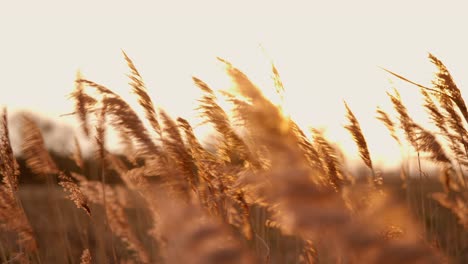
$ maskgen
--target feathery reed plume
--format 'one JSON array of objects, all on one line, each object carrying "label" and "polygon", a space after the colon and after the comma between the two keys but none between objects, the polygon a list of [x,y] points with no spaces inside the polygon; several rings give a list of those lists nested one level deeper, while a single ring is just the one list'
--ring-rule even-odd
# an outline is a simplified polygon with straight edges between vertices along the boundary
[{"label": "feathery reed plume", "polygon": [[96,99],[95,99],[88,95],[84,91],[84,84],[79,80],[82,80],[82,76],[79,70],[76,75],[75,87],[75,91],[69,96],[75,100],[75,112],[78,116],[81,122],[81,126],[86,136],[90,136],[90,131],[88,121],[88,113],[93,106],[97,103]]},{"label": "feathery reed plume", "polygon": [[145,154],[155,153],[159,153],[159,149],[154,143],[149,136],[141,121],[133,110],[122,99],[114,97],[107,97],[103,100],[103,104],[107,105],[107,114],[111,116],[111,124],[118,129],[122,130],[124,134],[125,133],[131,138],[132,138],[138,143],[137,147]]},{"label": "feathery reed plume", "polygon": [[188,144],[188,150],[193,158],[195,162],[212,160],[214,163],[214,156],[210,153],[206,151],[196,137],[194,133],[193,129],[188,121],[180,117],[178,118],[177,119],[177,123],[184,133],[186,140]]},{"label": "feathery reed plume", "polygon": [[347,117],[349,121],[349,125],[344,126],[349,131],[358,147],[361,159],[363,160],[366,165],[372,172],[372,179],[376,184],[376,178],[370,155],[365,138],[363,134],[359,123],[357,119],[351,110],[346,102],[344,102],[346,109],[347,113]]},{"label": "feathery reed plume", "polygon": [[80,260],[80,264],[91,264],[92,259],[89,249],[84,249],[86,250],[83,250]]},{"label": "feathery reed plume", "polygon": [[[81,256],[81,263],[91,263],[91,250],[98,260],[124,262],[125,254],[131,253],[128,262],[147,263],[252,263],[256,262],[289,263],[345,262],[354,263],[443,263],[439,255],[423,241],[423,233],[413,222],[410,215],[400,203],[392,200],[384,187],[379,188],[353,180],[347,171],[343,153],[318,129],[311,129],[312,137],[308,138],[299,125],[283,113],[281,106],[273,103],[241,71],[222,59],[235,88],[230,92],[221,91],[234,106],[234,121],[220,106],[214,91],[204,82],[194,77],[193,81],[202,92],[198,109],[205,121],[214,127],[219,137],[213,152],[201,144],[189,122],[182,118],[173,119],[163,110],[155,109],[141,76],[131,59],[123,53],[129,69],[130,84],[144,110],[152,131],[145,129],[146,124],[122,98],[106,87],[84,79],[78,75],[73,96],[76,100],[75,112],[87,134],[93,134],[100,166],[101,181],[93,181],[80,174],[61,171],[46,150],[40,131],[32,119],[24,121],[24,149],[27,164],[36,173],[57,176],[59,183],[76,206],[90,213],[88,201],[103,209],[105,223],[98,223],[101,214],[93,215],[93,224],[103,224],[106,232],[80,236],[83,244],[94,235],[104,235],[96,246],[68,255],[68,261]],[[432,194],[432,198],[453,211],[462,225],[468,226],[466,190],[455,176],[451,160],[468,160],[462,149],[467,134],[454,98],[458,96],[456,91],[446,95],[437,88],[422,88],[426,108],[454,153],[446,152],[437,135],[415,123],[410,116],[397,91],[389,95],[407,139],[418,153],[427,153],[432,162],[444,169],[442,174],[445,192]],[[20,254],[0,250],[0,259],[12,262],[17,261],[16,255],[28,259],[36,248],[33,233],[17,195],[17,168],[10,145],[5,112],[0,125],[0,171],[4,184],[0,185],[0,230],[8,234],[0,239],[17,235]],[[360,156],[376,178],[367,143],[358,120],[345,101],[348,122],[345,126],[357,144]],[[124,158],[105,149],[106,133],[111,129],[118,130],[125,145]],[[387,114],[378,107],[377,118],[383,122],[394,139],[400,144],[395,125]],[[278,94],[283,97],[284,88],[276,67],[272,62],[273,79]],[[75,137],[74,161],[85,174],[80,147]],[[421,201],[422,219],[426,221],[424,192],[421,187],[421,199],[414,193],[406,192],[417,202]],[[96,118],[96,132],[87,127],[91,112]],[[113,247],[115,238],[123,242],[124,252],[116,252],[120,247]],[[88,89],[96,90],[98,95],[93,98],[87,95]],[[252,248],[258,259],[253,259],[246,247]],[[110,174],[121,177],[111,184]],[[110,248],[113,252],[114,260],[107,260]],[[68,241],[67,232],[63,232],[63,243]],[[152,254],[156,243],[158,248],[156,257]]]},{"label": "feathery reed plume", "polygon": [[321,160],[324,165],[325,170],[325,174],[328,179],[328,184],[337,190],[339,190],[342,186],[346,184],[348,180],[346,178],[342,171],[341,164],[337,150],[325,137],[321,132],[316,129],[312,128],[311,130],[316,148],[318,151]]},{"label": "feathery reed plume", "polygon": [[441,112],[429,93],[422,89],[420,91],[424,98],[424,103],[423,105],[429,115],[429,116],[432,121],[436,126],[442,133],[445,136],[450,135],[446,125],[445,115]]},{"label": "feathery reed plume", "polygon": [[4,176],[2,180],[11,192],[17,192],[18,187],[19,166],[14,156],[10,141],[8,124],[7,111],[5,107],[2,111],[0,131],[0,174]]},{"label": "feathery reed plume", "polygon": [[179,117],[177,120],[179,126],[184,133],[188,146],[187,146],[189,154],[193,158],[193,162],[196,167],[196,173],[198,178],[198,182],[197,187],[199,196],[205,194],[207,185],[211,185],[211,181],[214,179],[213,173],[216,169],[220,167],[215,157],[210,153],[204,149],[194,134],[193,130],[188,121],[184,119]]},{"label": "feathery reed plume", "polygon": [[[3,109],[0,121],[0,175],[2,175],[2,181],[5,185],[0,185],[0,229],[4,232],[9,231],[18,235],[17,244],[28,254],[32,253],[37,250],[37,245],[32,228],[22,207],[22,205],[17,193],[18,189],[18,183],[19,167],[13,154],[9,136],[7,113],[6,109]],[[23,260],[24,256],[17,255]]]},{"label": "feathery reed plume", "polygon": [[46,149],[41,131],[31,117],[23,114],[23,145],[22,145],[24,157],[29,168],[35,173],[43,176],[58,175],[59,183],[68,194],[68,198],[79,208],[82,208],[90,216],[90,211],[86,198],[81,192],[76,184],[70,178],[60,171]]},{"label": "feathery reed plume", "polygon": [[91,211],[88,205],[88,200],[86,196],[81,192],[80,188],[70,177],[66,175],[62,172],[60,172],[58,176],[59,181],[59,185],[63,187],[64,190],[68,193],[67,198],[75,203],[75,204],[77,208],[81,208],[85,211],[88,216],[91,216]]},{"label": "feathery reed plume", "polygon": [[284,93],[285,91],[284,86],[281,79],[278,71],[274,63],[272,61],[271,65],[273,77],[274,84],[276,91],[276,93],[280,96],[281,100],[284,100]]},{"label": "feathery reed plume", "polygon": [[[226,200],[229,200],[225,189],[231,187],[233,179],[226,176],[225,168],[223,162],[217,159],[217,157],[204,149],[198,141],[193,132],[192,128],[188,122],[182,118],[178,118],[179,125],[184,132],[188,145],[189,152],[193,158],[194,165],[196,166],[196,172],[198,179],[198,183],[196,187],[197,194],[201,205],[212,215],[216,215],[222,218],[227,218],[231,220],[235,218],[236,223],[230,222],[238,227],[242,224],[242,218],[240,222],[238,217],[229,217],[232,216],[238,216],[237,212],[238,211],[231,207],[226,207]],[[250,237],[250,232],[245,232],[246,237]],[[231,203],[235,200],[231,199]]]},{"label": "feathery reed plume", "polygon": [[395,125],[393,121],[391,119],[388,114],[379,107],[376,109],[377,116],[376,118],[382,122],[386,127],[389,131],[390,134],[395,140],[400,146],[401,144],[400,140],[396,134]]},{"label": "feathery reed plume", "polygon": [[[447,123],[447,119],[445,115],[441,112],[436,104],[431,97],[425,90],[421,90],[421,94],[422,94],[425,100],[424,106],[426,109],[431,119],[436,126],[444,137],[449,143],[449,146],[452,152],[455,157],[458,164],[461,165],[468,166],[468,158],[460,146],[460,142],[457,142],[457,138],[460,139],[458,136],[454,136],[449,129]],[[460,166],[460,172],[463,176],[463,171]]]},{"label": "feathery reed plume", "polygon": [[293,133],[297,138],[298,145],[301,150],[303,151],[305,156],[312,168],[316,169],[323,173],[324,171],[324,164],[323,164],[317,149],[316,148],[310,141],[305,134],[303,130],[299,127],[297,123],[292,120],[290,120],[291,126]]},{"label": "feathery reed plume", "polygon": [[[290,130],[289,123],[283,116],[280,110],[267,99],[263,95],[259,88],[254,85],[245,74],[228,62],[220,58],[217,59],[225,64],[227,74],[231,77],[234,85],[234,88],[239,95],[247,99],[248,103],[243,103],[237,100],[230,100],[235,104],[238,117],[245,121],[247,127],[254,138],[262,141],[258,142],[273,146],[275,141],[284,136],[289,134]],[[289,135],[286,140],[292,140]],[[285,138],[281,141],[284,142]]]},{"label": "feathery reed plume", "polygon": [[[202,204],[213,211],[221,211],[217,204],[209,201],[210,198],[215,198],[218,194],[214,192],[216,188],[212,183],[219,179],[227,189],[223,194],[226,201],[225,208],[226,212],[221,213],[227,215],[227,221],[241,230],[242,234],[248,239],[252,239],[252,228],[250,222],[250,217],[249,206],[245,200],[243,189],[239,189],[231,188],[234,180],[233,177],[226,177],[223,172],[219,162],[216,161],[215,158],[202,147],[194,135],[190,124],[185,120],[181,118],[178,118],[179,125],[185,133],[191,155],[194,159],[200,182],[197,187],[198,194]],[[217,178],[215,174],[218,174]]]},{"label": "feathery reed plume", "polygon": [[443,119],[447,124],[449,128],[456,134],[452,134],[453,139],[459,142],[463,146],[464,150],[464,156],[467,156],[468,150],[468,133],[464,125],[461,117],[457,111],[454,107],[453,101],[443,94],[437,97],[442,109],[444,110]]},{"label": "feathery reed plume", "polygon": [[398,118],[400,122],[400,126],[403,130],[405,133],[408,142],[413,146],[416,151],[419,151],[419,147],[416,142],[416,137],[414,129],[414,122],[412,118],[410,117],[406,108],[402,102],[401,97],[399,93],[395,88],[394,91],[395,95],[393,95],[388,92],[387,93],[392,103],[394,108],[397,112],[399,116],[398,117]]},{"label": "feathery reed plume", "polygon": [[419,149],[420,150],[429,153],[431,156],[432,161],[436,162],[440,162],[445,164],[451,167],[451,162],[449,158],[445,153],[441,145],[433,134],[420,126],[414,123],[414,130],[416,135],[416,139]]},{"label": "feathery reed plume", "polygon": [[115,128],[124,132],[138,143],[138,149],[144,154],[150,154],[159,153],[159,149],[152,140],[143,124],[135,112],[121,97],[110,90],[106,87],[85,79],[82,79],[77,81],[95,89],[104,96],[102,103],[106,105],[107,109],[107,115],[111,116],[111,123]]},{"label": "feathery reed plume", "polygon": [[124,57],[131,72],[128,76],[131,80],[130,84],[134,93],[137,94],[139,103],[143,108],[145,112],[146,117],[155,131],[160,135],[161,133],[161,128],[159,123],[157,114],[155,110],[154,105],[150,96],[148,95],[146,87],[141,76],[133,62],[127,55],[123,50],[122,52]]},{"label": "feathery reed plume", "polygon": [[42,134],[39,128],[36,124],[31,117],[25,114],[22,117],[23,124],[22,129],[23,138],[22,149],[23,155],[29,168],[36,174],[46,176],[44,175],[58,174],[59,171],[55,163],[49,154],[47,150],[43,139]]},{"label": "feathery reed plume", "polygon": [[222,158],[232,162],[238,156],[242,161],[251,163],[254,167],[258,167],[258,163],[243,140],[239,137],[232,127],[228,116],[225,112],[219,105],[217,102],[217,98],[213,90],[204,82],[196,77],[191,77],[198,88],[204,92],[203,96],[199,101],[199,106],[198,108],[201,112],[201,116],[211,123],[219,134],[224,137],[224,146],[222,149]]},{"label": "feathery reed plume", "polygon": [[441,162],[450,164],[450,160],[444,152],[442,147],[437,140],[433,134],[423,128],[419,125],[415,123],[409,115],[406,108],[402,102],[399,94],[397,90],[395,90],[395,96],[388,93],[389,96],[393,104],[395,109],[398,113],[401,126],[405,133],[407,137],[408,142],[413,145],[413,146],[417,152],[422,151],[432,154],[431,159],[436,162]]},{"label": "feathery reed plume", "polygon": [[[450,140],[456,140],[463,146],[464,152],[457,148],[457,144],[452,144],[451,148],[456,156],[458,155],[460,161],[465,161],[468,156],[468,132],[463,123],[462,118],[459,113],[461,112],[466,122],[468,122],[468,114],[465,103],[462,97],[459,89],[454,82],[452,77],[445,66],[441,61],[431,54],[428,55],[432,63],[437,67],[438,71],[436,74],[436,78],[433,82],[434,87],[441,93],[436,94],[439,102],[445,112],[444,119],[448,125],[455,133]],[[468,186],[464,174],[461,174],[462,180],[466,188]],[[459,112],[455,109],[454,104],[458,107]]]},{"label": "feathery reed plume", "polygon": [[462,114],[466,122],[468,123],[468,112],[467,107],[459,89],[453,80],[451,75],[445,65],[436,57],[433,54],[429,53],[429,58],[434,65],[438,68],[438,72],[436,74],[436,79],[433,83],[436,89],[440,91],[439,95],[449,95],[449,98],[455,103]]},{"label": "feathery reed plume", "polygon": [[190,154],[188,153],[185,145],[176,123],[166,112],[161,110],[160,113],[160,117],[162,120],[164,126],[163,129],[164,134],[163,143],[163,147],[166,153],[170,157],[172,162],[176,165],[175,171],[183,174],[185,180],[192,189],[195,190],[198,183],[198,180],[194,172],[194,166],[192,158]]}]

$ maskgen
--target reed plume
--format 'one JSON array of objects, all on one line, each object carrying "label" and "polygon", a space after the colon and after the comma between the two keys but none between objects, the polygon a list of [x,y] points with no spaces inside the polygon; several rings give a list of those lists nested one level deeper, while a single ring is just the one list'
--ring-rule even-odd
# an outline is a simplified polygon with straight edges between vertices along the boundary
[{"label": "reed plume", "polygon": [[459,89],[455,83],[453,79],[446,66],[436,57],[433,54],[429,53],[429,58],[432,63],[437,67],[438,71],[436,74],[436,79],[433,83],[435,87],[441,93],[438,93],[442,100],[446,100],[448,94],[448,98],[452,100],[456,105],[462,114],[466,122],[468,122],[468,111],[464,100]]},{"label": "reed plume", "polygon": [[213,90],[204,82],[196,77],[192,77],[195,84],[204,94],[200,100],[198,109],[201,113],[201,116],[211,123],[219,134],[224,138],[223,145],[221,149],[221,157],[227,161],[234,162],[238,159],[242,162],[248,162],[255,167],[260,166],[244,141],[240,138],[231,125],[229,118],[225,111],[221,108],[217,102],[217,98]]},{"label": "reed plume", "polygon": [[148,95],[146,87],[141,76],[133,62],[127,55],[126,53],[122,51],[123,54],[131,73],[128,76],[132,82],[128,83],[132,86],[132,90],[138,97],[138,101],[143,108],[145,112],[145,116],[148,120],[155,131],[160,135],[161,133],[161,128],[159,123],[157,114],[152,100],[150,96]]},{"label": "reed plume", "polygon": [[396,133],[395,125],[394,123],[388,114],[380,108],[378,107],[376,111],[377,115],[377,119],[379,120],[385,125],[393,139],[400,145],[401,145],[401,142]]},{"label": "reed plume", "polygon": [[361,159],[363,160],[365,164],[372,172],[372,179],[374,182],[376,181],[374,169],[372,164],[372,160],[367,146],[367,143],[363,134],[359,123],[357,119],[351,110],[346,102],[344,102],[346,109],[347,113],[347,117],[350,123],[344,127],[349,131],[358,147]]},{"label": "reed plume", "polygon": [[[2,175],[2,179],[3,185],[0,185],[0,230],[6,233],[11,232],[17,234],[17,245],[27,254],[31,254],[37,251],[37,244],[34,232],[25,213],[18,195],[18,185],[19,167],[13,154],[9,134],[7,113],[6,109],[3,109],[0,121],[0,175]],[[25,256],[20,253],[18,255],[18,260],[24,260]]]},{"label": "reed plume", "polygon": [[97,102],[97,100],[85,93],[84,83],[80,81],[83,77],[80,71],[76,72],[75,89],[71,94],[70,97],[74,99],[75,103],[75,111],[74,113],[78,115],[78,119],[80,120],[82,129],[86,136],[90,136],[90,130],[88,122],[89,114],[90,110]]},{"label": "reed plume", "polygon": [[83,209],[89,216],[91,212],[88,205],[86,196],[81,192],[77,184],[68,176],[63,173],[57,166],[47,150],[40,130],[32,118],[27,115],[22,116],[23,125],[22,129],[23,135],[23,142],[22,146],[23,154],[25,158],[27,166],[35,173],[44,176],[50,177],[53,175],[58,175],[58,179],[59,183],[68,194],[68,198],[79,208]]}]

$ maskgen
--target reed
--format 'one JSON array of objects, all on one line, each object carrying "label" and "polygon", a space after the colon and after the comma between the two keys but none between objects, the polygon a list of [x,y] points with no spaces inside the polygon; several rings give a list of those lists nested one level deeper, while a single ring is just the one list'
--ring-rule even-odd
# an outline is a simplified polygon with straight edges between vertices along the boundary
[{"label": "reed", "polygon": [[[444,64],[433,55],[428,55],[438,70],[433,88],[426,87],[390,71],[396,77],[417,85],[425,101],[423,106],[439,131],[432,131],[415,122],[396,89],[388,94],[398,117],[398,125],[385,110],[378,108],[377,117],[388,129],[391,136],[402,146],[406,142],[397,136],[401,130],[417,156],[419,177],[415,177],[402,167],[402,171],[406,176],[406,192],[402,197],[400,187],[387,172],[377,174],[378,167],[372,160],[365,134],[356,116],[345,101],[345,107],[348,123],[345,127],[357,145],[360,156],[371,175],[371,184],[362,181],[363,177],[350,172],[341,150],[318,129],[311,127],[309,135],[277,105],[268,100],[259,88],[240,70],[224,59],[220,59],[233,83],[233,89],[218,96],[208,84],[194,77],[194,84],[202,93],[197,110],[219,137],[208,147],[196,136],[191,123],[182,117],[174,118],[153,103],[140,73],[128,55],[122,53],[129,69],[130,87],[144,111],[144,119],[120,96],[108,88],[77,75],[75,90],[71,96],[75,102],[75,112],[84,133],[93,143],[96,163],[83,158],[79,142],[74,138],[74,150],[69,156],[73,166],[63,167],[58,158],[47,150],[39,128],[32,117],[24,115],[22,128],[24,169],[38,176],[38,181],[48,181],[48,197],[52,210],[48,224],[60,237],[63,247],[55,248],[53,244],[44,245],[46,233],[41,230],[37,216],[50,211],[23,207],[23,199],[37,206],[37,201],[28,201],[28,194],[18,195],[26,186],[19,183],[19,166],[11,150],[5,111],[1,123],[0,171],[3,183],[0,187],[0,257],[3,262],[46,263],[57,260],[66,263],[242,263],[442,263],[466,261],[468,195],[464,172],[468,164],[466,123],[468,115],[461,93]],[[106,145],[106,137],[109,130],[115,130],[121,137],[125,149],[122,155],[110,152]],[[440,167],[441,183],[437,184],[429,177],[422,162]],[[276,66],[272,65],[273,85],[282,98],[285,88]],[[233,103],[234,112],[232,116],[220,106],[219,99]],[[62,187],[61,192],[55,192],[57,185]],[[382,182],[380,175],[389,175]]]}]

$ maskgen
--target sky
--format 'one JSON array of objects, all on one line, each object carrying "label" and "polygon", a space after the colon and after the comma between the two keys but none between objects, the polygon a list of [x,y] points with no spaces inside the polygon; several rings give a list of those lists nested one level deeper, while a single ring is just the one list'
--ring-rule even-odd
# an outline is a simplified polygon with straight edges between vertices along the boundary
[{"label": "sky", "polygon": [[371,153],[377,163],[395,164],[400,153],[383,126],[374,118],[376,105],[392,112],[385,93],[394,85],[399,88],[412,113],[424,120],[419,108],[419,96],[416,89],[389,76],[380,67],[392,70],[420,83],[429,84],[435,70],[426,57],[429,51],[445,62],[462,90],[468,82],[464,69],[468,69],[467,6],[461,1],[246,1],[115,1],[0,1],[0,105],[6,105],[10,112],[27,109],[76,128],[75,119],[59,116],[73,111],[73,102],[67,99],[74,87],[74,78],[78,69],[89,79],[105,85],[121,95],[137,108],[135,96],[131,94],[126,75],[128,70],[121,54],[122,49],[131,57],[142,75],[155,102],[172,115],[185,117],[194,122],[196,100],[199,93],[192,83],[191,76],[199,77],[216,89],[229,88],[228,79],[216,57],[226,59],[242,70],[269,96],[275,98],[270,66],[272,61],[276,64],[285,86],[285,109],[303,127],[323,127],[330,138],[342,146],[347,154],[357,157],[357,151],[350,137],[342,127],[345,123],[343,101],[346,100],[357,117],[368,140]]}]

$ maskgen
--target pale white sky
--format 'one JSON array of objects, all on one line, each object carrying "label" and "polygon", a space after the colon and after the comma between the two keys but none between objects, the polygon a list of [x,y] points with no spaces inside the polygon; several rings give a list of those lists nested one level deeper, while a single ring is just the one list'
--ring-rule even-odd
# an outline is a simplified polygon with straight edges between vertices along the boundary
[{"label": "pale white sky", "polygon": [[[286,109],[304,126],[327,126],[330,137],[343,145],[348,152],[356,152],[350,137],[344,133],[344,109],[341,100],[346,99],[361,122],[375,160],[398,156],[399,151],[383,127],[374,118],[375,106],[382,105],[386,110],[390,110],[385,91],[389,89],[388,76],[377,67],[385,67],[421,82],[428,83],[434,69],[427,59],[427,52],[432,52],[446,63],[462,90],[468,80],[464,71],[468,68],[468,39],[466,31],[468,6],[461,1],[209,1],[44,1],[0,1],[0,103],[13,110],[27,108],[52,117],[72,111],[72,102],[65,99],[72,90],[76,70],[80,68],[86,77],[107,86],[132,101],[125,75],[128,71],[119,50],[124,49],[134,61],[144,78],[156,103],[166,108],[170,114],[189,118],[194,115],[195,100],[198,92],[191,82],[191,76],[196,75],[216,88],[228,88],[227,78],[214,57],[219,56],[225,58],[241,69],[269,95],[273,90],[270,75],[269,57],[275,61],[286,88]],[[396,85],[402,92],[404,101],[418,109],[416,89],[396,81]],[[268,55],[263,52],[260,45],[264,47]]]}]

